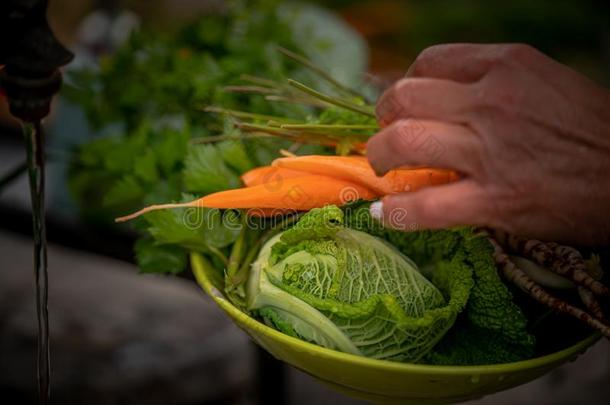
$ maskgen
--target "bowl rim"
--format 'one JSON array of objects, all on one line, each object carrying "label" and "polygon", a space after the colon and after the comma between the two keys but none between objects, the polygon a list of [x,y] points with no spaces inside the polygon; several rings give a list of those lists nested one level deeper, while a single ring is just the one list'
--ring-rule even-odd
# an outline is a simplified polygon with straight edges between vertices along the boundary
[{"label": "bowl rim", "polygon": [[191,256],[191,267],[197,283],[221,308],[231,316],[255,328],[260,332],[291,347],[298,347],[301,352],[315,352],[315,356],[357,365],[398,372],[407,372],[411,373],[462,376],[470,376],[474,374],[492,374],[507,373],[543,367],[556,362],[561,362],[583,352],[601,338],[601,333],[596,332],[570,346],[558,351],[541,356],[515,362],[489,365],[433,365],[397,362],[372,358],[346,353],[316,345],[285,334],[270,327],[243,312],[232,304],[211,282],[207,276],[201,264],[201,254],[193,252]]}]

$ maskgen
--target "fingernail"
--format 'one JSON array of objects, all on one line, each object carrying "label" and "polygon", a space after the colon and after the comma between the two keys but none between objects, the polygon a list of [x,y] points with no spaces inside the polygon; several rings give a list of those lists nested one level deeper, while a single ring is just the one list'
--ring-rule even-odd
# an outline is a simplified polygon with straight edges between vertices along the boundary
[{"label": "fingernail", "polygon": [[381,201],[377,201],[372,203],[369,209],[370,210],[370,214],[374,219],[381,220],[383,217],[383,202]]}]

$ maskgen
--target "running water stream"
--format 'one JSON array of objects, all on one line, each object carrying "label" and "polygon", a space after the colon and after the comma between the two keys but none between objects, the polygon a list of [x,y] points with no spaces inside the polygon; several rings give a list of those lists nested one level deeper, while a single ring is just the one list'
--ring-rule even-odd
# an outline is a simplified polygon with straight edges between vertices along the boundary
[{"label": "running water stream", "polygon": [[45,218],[45,163],[43,130],[40,121],[32,123],[23,123],[23,130],[26,140],[28,170],[31,198],[34,245],[34,266],[36,290],[36,303],[38,327],[37,346],[37,375],[39,399],[39,403],[45,405],[50,402],[50,362],[48,310],[47,306],[48,296],[47,248]]}]

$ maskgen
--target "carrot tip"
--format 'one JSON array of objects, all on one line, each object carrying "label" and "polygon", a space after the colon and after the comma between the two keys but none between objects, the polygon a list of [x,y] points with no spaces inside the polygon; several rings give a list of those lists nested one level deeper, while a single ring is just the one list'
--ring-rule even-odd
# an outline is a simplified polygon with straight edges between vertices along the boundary
[{"label": "carrot tip", "polygon": [[146,212],[142,212],[146,209],[143,209],[128,215],[115,218],[115,223],[121,223],[129,221],[138,217],[144,214]]},{"label": "carrot tip", "polygon": [[120,223],[129,221],[136,218],[149,212],[154,211],[173,208],[181,208],[186,207],[193,206],[193,201],[188,203],[174,203],[153,205],[143,208],[131,214],[124,216],[115,218],[115,223]]},{"label": "carrot tip", "polygon": [[120,217],[118,217],[114,219],[115,223],[121,223],[129,221],[136,218],[142,214],[139,212],[137,212],[132,214]]}]

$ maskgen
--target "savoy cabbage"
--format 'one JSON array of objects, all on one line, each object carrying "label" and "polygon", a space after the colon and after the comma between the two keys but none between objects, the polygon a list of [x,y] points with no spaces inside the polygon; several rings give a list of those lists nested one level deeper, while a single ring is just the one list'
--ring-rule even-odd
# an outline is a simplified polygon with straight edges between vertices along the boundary
[{"label": "savoy cabbage", "polygon": [[288,334],[330,348],[374,358],[415,363],[428,353],[453,325],[457,316],[467,303],[472,285],[472,276],[470,267],[452,268],[441,265],[436,272],[439,276],[451,271],[452,277],[439,277],[440,283],[436,286],[421,274],[416,264],[384,240],[366,233],[344,226],[344,213],[334,205],[308,212],[294,227],[270,239],[262,248],[250,274],[247,291],[247,306],[250,311],[257,311],[266,323]]}]

